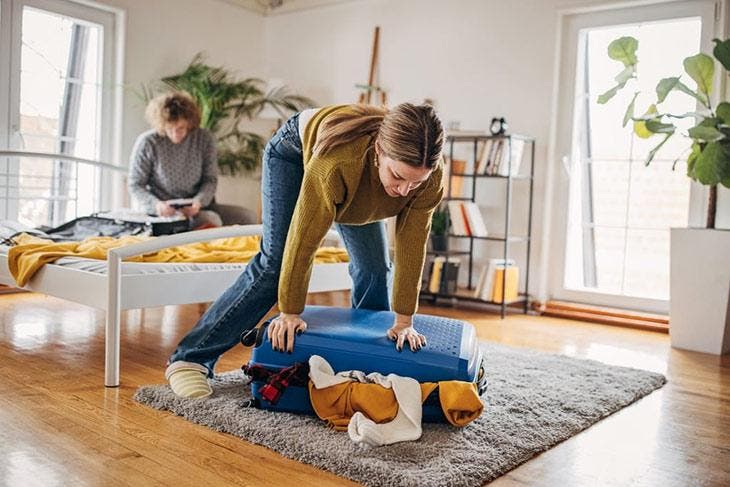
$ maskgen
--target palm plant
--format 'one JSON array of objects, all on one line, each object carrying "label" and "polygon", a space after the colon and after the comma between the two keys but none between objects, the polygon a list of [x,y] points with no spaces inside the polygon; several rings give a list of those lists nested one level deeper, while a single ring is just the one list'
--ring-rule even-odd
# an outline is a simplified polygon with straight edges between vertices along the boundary
[{"label": "palm plant", "polygon": [[313,101],[306,97],[289,93],[287,86],[278,87],[265,92],[265,82],[257,78],[236,79],[227,68],[211,66],[205,63],[203,55],[199,52],[182,73],[162,78],[160,91],[149,87],[143,88],[143,96],[147,101],[157,92],[171,89],[188,92],[197,102],[201,110],[201,126],[211,131],[218,141],[218,165],[223,174],[234,175],[244,172],[250,172],[259,167],[266,140],[258,134],[242,130],[241,123],[246,120],[253,120],[267,105],[275,110],[285,119],[290,114],[315,105]]}]

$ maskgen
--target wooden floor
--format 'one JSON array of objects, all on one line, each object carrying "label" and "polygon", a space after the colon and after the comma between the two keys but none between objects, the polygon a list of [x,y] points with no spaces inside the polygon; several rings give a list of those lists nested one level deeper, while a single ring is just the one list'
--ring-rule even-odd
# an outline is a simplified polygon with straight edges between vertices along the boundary
[{"label": "wooden floor", "polygon": [[[103,314],[93,309],[34,294],[0,295],[0,485],[18,486],[87,485],[315,485],[320,486],[353,484],[329,473],[284,458],[271,451],[134,403],[131,398],[138,385],[163,382],[164,361],[186,331],[194,324],[203,307],[196,305],[127,311],[122,332],[122,387],[109,389],[103,387]],[[514,315],[503,321],[493,315],[462,309],[425,307],[420,311],[466,319],[475,324],[482,339],[666,373],[669,383],[664,388],[537,457],[495,481],[494,485],[553,485],[558,486],[641,485],[671,486],[704,485],[730,485],[730,359],[670,349],[667,335],[557,319]],[[241,347],[224,355],[218,371],[238,368],[248,358]],[[349,305],[344,293],[314,295],[310,302],[318,304]]]}]

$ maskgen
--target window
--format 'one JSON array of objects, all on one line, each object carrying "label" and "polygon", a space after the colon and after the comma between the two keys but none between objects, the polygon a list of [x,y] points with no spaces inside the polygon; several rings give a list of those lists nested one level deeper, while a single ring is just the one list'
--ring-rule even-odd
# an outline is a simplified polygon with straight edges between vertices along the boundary
[{"label": "window", "polygon": [[[597,103],[598,96],[612,86],[613,77],[621,69],[620,64],[607,57],[607,47],[611,41],[623,36],[634,36],[639,42],[639,96],[635,102],[638,111],[656,101],[654,89],[658,80],[681,72],[683,59],[700,51],[701,18],[686,19],[587,29],[581,32],[577,73],[576,111],[573,146],[575,164],[571,174],[565,278],[565,286],[571,289],[589,289],[612,294],[667,300],[669,295],[669,227],[687,226],[690,195],[690,181],[686,176],[686,141],[681,137],[672,137],[648,167],[643,164],[648,152],[659,142],[658,138],[642,139],[634,135],[631,124],[621,127],[623,115],[633,96],[633,90],[625,89],[605,106]],[[695,104],[690,97],[674,91],[663,104],[664,109],[675,114],[695,111]]]},{"label": "window", "polygon": [[[69,2],[41,0],[5,0],[3,4],[3,14],[7,14],[12,25],[9,52],[2,61],[10,73],[7,145],[10,149],[31,152],[55,153],[108,162],[111,154],[113,72],[114,14]],[[100,209],[103,180],[99,169],[89,165],[29,157],[0,159],[1,182],[0,216],[32,226],[44,225],[53,226]]]}]

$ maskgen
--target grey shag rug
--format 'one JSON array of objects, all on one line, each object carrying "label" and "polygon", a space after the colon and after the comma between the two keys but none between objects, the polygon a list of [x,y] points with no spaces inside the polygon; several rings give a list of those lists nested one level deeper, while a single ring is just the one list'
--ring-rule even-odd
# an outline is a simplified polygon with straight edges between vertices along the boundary
[{"label": "grey shag rug", "polygon": [[462,429],[440,424],[425,424],[422,438],[418,441],[365,450],[352,442],[346,433],[329,429],[319,418],[269,412],[241,406],[251,397],[246,376],[240,371],[225,373],[213,380],[214,395],[204,400],[187,400],[176,397],[166,385],[140,387],[133,399],[154,408],[170,411],[191,421],[269,448],[286,457],[326,470],[369,486],[391,485],[410,486],[475,486],[493,480],[524,462],[664,385],[666,380],[663,375],[642,370],[607,365],[603,363],[493,344],[482,343],[486,358],[489,387],[483,397],[485,409],[481,417]]}]

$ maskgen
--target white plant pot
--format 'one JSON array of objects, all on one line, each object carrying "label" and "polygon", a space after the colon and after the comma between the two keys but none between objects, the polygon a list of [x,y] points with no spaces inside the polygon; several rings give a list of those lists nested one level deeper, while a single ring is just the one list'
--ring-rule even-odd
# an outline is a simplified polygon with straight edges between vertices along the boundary
[{"label": "white plant pot", "polygon": [[671,228],[670,299],[670,320],[669,327],[672,347],[714,354],[725,354],[730,352],[730,231],[693,228]]}]

